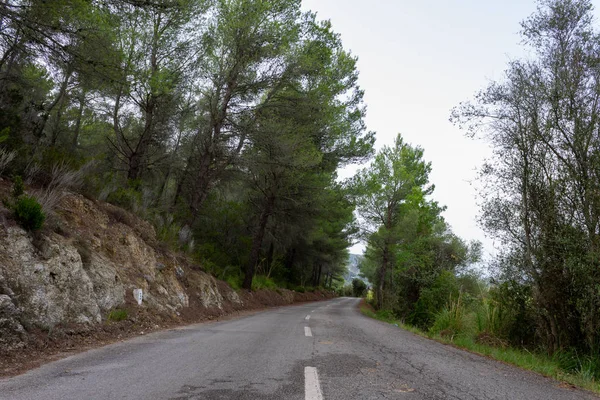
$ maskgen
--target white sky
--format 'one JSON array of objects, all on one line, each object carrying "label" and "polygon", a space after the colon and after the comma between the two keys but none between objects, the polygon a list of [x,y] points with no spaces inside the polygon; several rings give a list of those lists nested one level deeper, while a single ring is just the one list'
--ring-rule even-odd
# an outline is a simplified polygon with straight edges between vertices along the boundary
[{"label": "white sky", "polygon": [[[334,31],[340,33],[345,47],[358,57],[359,84],[365,91],[368,129],[377,132],[377,148],[392,144],[397,133],[401,133],[407,142],[424,147],[426,160],[431,161],[433,169],[429,180],[437,186],[432,198],[448,208],[444,215],[456,234],[467,240],[476,239],[482,241],[488,256],[493,249],[493,243],[477,225],[476,220],[479,211],[474,187],[476,171],[490,150],[485,143],[466,138],[463,132],[449,122],[450,110],[461,102],[472,99],[475,92],[483,88],[492,80],[501,80],[508,60],[522,57],[526,52],[520,45],[520,22],[536,10],[536,2],[531,0],[303,0],[303,8],[317,12],[318,18],[331,20]],[[361,253],[364,247],[358,244],[350,250],[354,253]]]}]

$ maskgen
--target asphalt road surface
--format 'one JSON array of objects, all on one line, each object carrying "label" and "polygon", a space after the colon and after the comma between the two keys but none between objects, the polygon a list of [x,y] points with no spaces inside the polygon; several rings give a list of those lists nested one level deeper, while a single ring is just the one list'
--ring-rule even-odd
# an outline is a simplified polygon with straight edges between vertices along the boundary
[{"label": "asphalt road surface", "polygon": [[283,307],[228,321],[190,326],[183,328],[155,333],[83,353],[49,364],[20,376],[0,381],[0,399],[22,400],[160,399],[186,400],[239,399],[265,400],[280,399],[303,400],[394,399],[597,399],[591,393],[559,387],[558,383],[540,376],[413,335],[394,326],[367,318],[358,312],[356,299],[341,298],[330,301]]}]

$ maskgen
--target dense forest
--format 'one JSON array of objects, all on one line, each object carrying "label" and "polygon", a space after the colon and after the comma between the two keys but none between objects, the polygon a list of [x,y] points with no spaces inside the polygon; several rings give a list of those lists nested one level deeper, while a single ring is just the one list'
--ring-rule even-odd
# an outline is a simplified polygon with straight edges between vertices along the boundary
[{"label": "dense forest", "polygon": [[[363,162],[373,155],[374,134],[365,130],[363,93],[357,85],[356,58],[342,47],[341,41],[328,22],[319,22],[313,13],[300,11],[300,0],[59,0],[53,1],[11,0],[0,2],[0,174],[15,181],[15,200],[4,201],[30,230],[40,228],[46,217],[45,229],[51,229],[50,218],[63,189],[78,190],[87,196],[120,205],[153,223],[161,240],[197,258],[206,269],[235,287],[253,288],[253,276],[260,275],[262,284],[332,287],[341,283],[348,256],[347,249],[357,231],[348,186],[337,181],[336,169],[348,164]],[[23,195],[23,182],[32,189]]]}]

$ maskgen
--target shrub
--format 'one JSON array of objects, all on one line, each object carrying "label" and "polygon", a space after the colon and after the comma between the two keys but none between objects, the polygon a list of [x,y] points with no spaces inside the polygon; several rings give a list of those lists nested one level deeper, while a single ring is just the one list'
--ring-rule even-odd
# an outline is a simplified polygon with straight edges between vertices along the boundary
[{"label": "shrub", "polygon": [[519,283],[514,281],[505,281],[491,288],[489,294],[489,298],[493,301],[507,314],[504,318],[508,319],[509,323],[507,327],[507,338],[511,344],[519,346],[531,346],[535,345],[536,331],[535,332],[536,320],[531,291],[531,287]]},{"label": "shrub", "polygon": [[422,289],[418,300],[415,305],[413,312],[408,316],[407,323],[414,325],[426,330],[431,327],[437,314],[441,311],[448,302],[451,302],[458,298],[460,292],[457,280],[454,274],[449,271],[443,271],[437,277],[430,287]]},{"label": "shrub", "polygon": [[122,321],[127,319],[128,315],[127,310],[121,309],[115,309],[110,312],[107,318],[107,321]]},{"label": "shrub", "polygon": [[513,324],[513,318],[510,311],[506,309],[506,307],[495,301],[487,298],[485,298],[477,308],[475,315],[477,326],[478,334],[487,334],[500,339],[507,339]]},{"label": "shrub", "polygon": [[28,182],[36,182],[43,185],[43,189],[39,189],[34,192],[44,212],[50,214],[56,209],[65,195],[67,189],[74,189],[81,186],[83,179],[89,168],[93,167],[93,163],[89,163],[77,169],[73,169],[70,165],[64,162],[60,162],[44,169],[37,164],[33,163],[28,167],[27,175],[29,175]]},{"label": "shrub", "polygon": [[354,297],[363,297],[367,289],[367,286],[364,281],[361,280],[357,278],[354,278],[352,282],[353,294]]},{"label": "shrub", "polygon": [[345,285],[343,289],[343,296],[348,297],[352,297],[353,295],[353,286],[351,285]]},{"label": "shrub", "polygon": [[462,297],[460,294],[457,299],[451,302],[440,311],[436,315],[432,326],[429,331],[434,334],[439,334],[442,336],[448,336],[452,339],[457,336],[468,337],[475,337],[475,325],[473,319],[473,313],[469,312],[462,302]]},{"label": "shrub", "polygon": [[583,354],[573,349],[567,350],[559,350],[552,355],[552,360],[558,364],[561,369],[567,372],[580,375],[582,378],[590,380],[595,380],[600,378],[600,356],[594,352],[591,354]]},{"label": "shrub", "polygon": [[14,206],[14,214],[16,219],[23,228],[33,231],[40,229],[44,222],[46,217],[39,202],[33,197],[27,196],[21,196],[16,202]]},{"label": "shrub", "polygon": [[132,188],[120,188],[109,194],[107,198],[107,202],[129,210],[132,210],[137,207],[142,202],[141,193]]},{"label": "shrub", "polygon": [[263,275],[256,275],[253,279],[252,286],[252,290],[269,289],[275,289],[278,287],[277,286],[274,281],[270,278]]},{"label": "shrub", "polygon": [[227,276],[225,279],[225,281],[231,288],[235,290],[239,290],[241,287],[241,280],[240,276]]},{"label": "shrub", "polygon": [[384,310],[378,310],[376,313],[376,318],[377,318],[384,321],[391,322],[396,320],[396,316],[392,310],[388,310],[386,309]]}]

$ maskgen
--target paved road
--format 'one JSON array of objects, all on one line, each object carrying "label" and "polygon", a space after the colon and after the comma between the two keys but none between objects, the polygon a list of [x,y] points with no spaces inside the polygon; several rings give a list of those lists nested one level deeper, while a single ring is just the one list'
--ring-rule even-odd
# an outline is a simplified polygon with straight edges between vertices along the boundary
[{"label": "paved road", "polygon": [[229,321],[195,325],[175,330],[160,332],[73,356],[47,365],[20,376],[0,381],[0,399],[28,400],[148,399],[194,400],[231,399],[271,400],[426,399],[597,399],[593,395],[582,391],[560,388],[551,380],[419,337],[393,326],[366,318],[356,310],[357,299],[342,298],[326,302],[284,307]]}]

